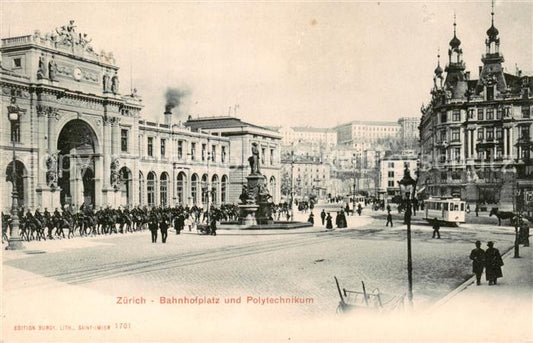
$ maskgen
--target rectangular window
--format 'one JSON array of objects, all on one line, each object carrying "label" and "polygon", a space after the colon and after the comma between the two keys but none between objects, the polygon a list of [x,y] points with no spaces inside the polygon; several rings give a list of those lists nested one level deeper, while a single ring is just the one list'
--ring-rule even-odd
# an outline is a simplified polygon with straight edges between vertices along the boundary
[{"label": "rectangular window", "polygon": [[468,112],[468,119],[474,119],[474,109],[469,109]]},{"label": "rectangular window", "polygon": [[489,120],[494,120],[494,109],[490,108],[488,108],[486,114],[486,119]]},{"label": "rectangular window", "polygon": [[457,162],[461,160],[461,157],[460,148],[454,148],[455,161],[457,161]]},{"label": "rectangular window", "polygon": [[478,131],[478,139],[479,141],[483,141],[484,139],[484,130],[483,128],[479,128]]},{"label": "rectangular window", "polygon": [[503,113],[503,109],[501,108],[497,108],[496,115],[496,119],[498,120],[502,119]]},{"label": "rectangular window", "polygon": [[267,148],[263,147],[261,149],[261,154],[260,158],[262,166],[263,165],[265,165],[265,161],[266,149]]},{"label": "rectangular window", "polygon": [[177,158],[180,159],[184,158],[183,157],[183,141],[179,140],[178,141],[177,154]]},{"label": "rectangular window", "polygon": [[206,160],[206,144],[202,144],[201,153],[201,160],[204,161]]},{"label": "rectangular window", "polygon": [[522,117],[525,118],[530,118],[530,107],[528,106],[523,106],[521,110],[522,112]]},{"label": "rectangular window", "polygon": [[394,181],[393,180],[389,180],[388,183],[388,187],[394,187]]},{"label": "rectangular window", "polygon": [[441,172],[441,181],[446,181],[447,179],[447,173],[445,172]]},{"label": "rectangular window", "polygon": [[452,142],[456,142],[460,141],[460,129],[452,129],[451,134],[451,140]]},{"label": "rectangular window", "polygon": [[122,129],[121,132],[121,151],[123,152],[127,152],[128,150],[128,130],[126,129]]},{"label": "rectangular window", "polygon": [[161,151],[161,157],[164,158],[166,153],[166,139],[161,139],[160,143]]},{"label": "rectangular window", "polygon": [[394,168],[394,162],[389,162],[388,165],[389,168]]},{"label": "rectangular window", "polygon": [[496,153],[496,157],[498,158],[502,158],[503,154],[503,150],[502,147],[497,147]]},{"label": "rectangular window", "polygon": [[222,146],[221,158],[221,162],[224,163],[226,162],[226,147],[224,146]]},{"label": "rectangular window", "polygon": [[211,161],[214,162],[216,161],[216,145],[212,145],[211,154]]},{"label": "rectangular window", "polygon": [[13,68],[21,68],[22,66],[22,62],[21,58],[14,58],[13,61]]},{"label": "rectangular window", "polygon": [[148,137],[147,146],[147,153],[149,157],[153,157],[153,137]]},{"label": "rectangular window", "polygon": [[521,126],[520,129],[520,139],[522,140],[529,141],[530,139],[530,127],[528,126]]},{"label": "rectangular window", "polygon": [[270,149],[270,165],[274,165],[274,149]]},{"label": "rectangular window", "polygon": [[444,113],[441,113],[441,123],[443,123],[447,122],[447,116],[446,112],[442,112]]},{"label": "rectangular window", "polygon": [[461,119],[460,110],[454,110],[453,113],[453,117],[452,115],[453,121],[460,121]]},{"label": "rectangular window", "polygon": [[194,143],[191,143],[191,160],[196,160],[196,143],[192,142]]},{"label": "rectangular window", "polygon": [[487,141],[493,141],[494,139],[494,132],[492,128],[486,130],[486,135]]},{"label": "rectangular window", "polygon": [[446,141],[446,130],[441,130],[440,135],[440,141],[442,142]]},{"label": "rectangular window", "polygon": [[483,119],[484,115],[484,112],[482,108],[481,108],[477,110],[478,116],[477,120],[478,119],[479,120],[483,120],[484,118]]},{"label": "rectangular window", "polygon": [[389,171],[388,173],[388,177],[392,178],[391,177],[393,178],[394,176],[394,171]]},{"label": "rectangular window", "polygon": [[496,140],[501,140],[502,138],[502,128],[500,127],[498,128],[496,128]]}]

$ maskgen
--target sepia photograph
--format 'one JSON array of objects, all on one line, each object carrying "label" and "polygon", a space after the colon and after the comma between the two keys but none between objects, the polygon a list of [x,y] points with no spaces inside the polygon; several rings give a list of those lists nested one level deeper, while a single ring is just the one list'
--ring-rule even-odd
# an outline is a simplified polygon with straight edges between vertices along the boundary
[{"label": "sepia photograph", "polygon": [[491,0],[465,1],[26,1],[0,0],[0,201],[2,225],[1,342],[533,342],[533,253],[529,244],[533,213],[533,1]]}]

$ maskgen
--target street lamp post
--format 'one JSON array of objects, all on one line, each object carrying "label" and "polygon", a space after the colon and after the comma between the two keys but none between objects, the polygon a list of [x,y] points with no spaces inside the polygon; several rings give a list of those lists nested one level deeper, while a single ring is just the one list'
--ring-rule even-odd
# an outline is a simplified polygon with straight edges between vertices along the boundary
[{"label": "street lamp post", "polygon": [[402,199],[404,200],[406,206],[405,207],[404,220],[407,226],[407,261],[408,283],[408,300],[411,307],[413,306],[413,293],[412,288],[413,284],[412,275],[412,265],[411,242],[411,217],[412,213],[411,206],[411,196],[414,192],[416,181],[410,177],[410,173],[407,167],[404,170],[404,175],[402,180],[398,181],[402,195]]},{"label": "street lamp post", "polygon": [[[10,231],[10,236],[8,240],[8,245],[5,250],[19,250],[24,248],[19,232],[18,203],[18,197],[16,183],[16,165],[15,142],[16,141],[14,132],[12,135],[12,183],[13,187],[12,194],[12,217]],[[13,128],[19,120],[19,114],[20,110],[18,106],[14,104],[15,102],[15,98],[12,98],[12,105],[8,106],[8,118],[11,123],[11,127]]]}]

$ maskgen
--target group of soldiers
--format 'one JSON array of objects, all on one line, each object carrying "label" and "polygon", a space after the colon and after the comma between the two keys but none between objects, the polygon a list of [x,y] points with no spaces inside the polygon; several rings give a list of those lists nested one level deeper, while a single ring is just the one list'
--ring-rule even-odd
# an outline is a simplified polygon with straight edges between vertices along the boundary
[{"label": "group of soldiers", "polygon": [[[46,207],[42,213],[38,208],[34,212],[20,208],[18,212],[19,226],[19,233],[21,238],[27,241],[67,238],[73,238],[77,232],[80,236],[89,236],[133,232],[148,228],[153,231],[154,227],[162,228],[162,236],[166,242],[166,236],[163,232],[172,225],[180,231],[184,229],[185,225],[189,225],[189,230],[194,226],[204,223],[213,225],[212,221],[229,220],[235,220],[239,214],[237,206],[224,204],[217,208],[212,206],[209,212],[197,206],[155,207],[149,209],[146,207],[102,208],[95,210],[90,206],[83,205],[78,209],[66,206],[61,210],[57,208],[51,214]],[[12,224],[12,215],[2,213],[2,242],[7,241]]]}]

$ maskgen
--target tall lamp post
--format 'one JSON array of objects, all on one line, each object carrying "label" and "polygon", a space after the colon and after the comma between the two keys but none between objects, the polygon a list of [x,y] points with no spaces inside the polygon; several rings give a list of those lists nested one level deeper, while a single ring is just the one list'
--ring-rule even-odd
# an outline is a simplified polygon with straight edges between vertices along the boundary
[{"label": "tall lamp post", "polygon": [[404,170],[404,174],[402,179],[398,181],[402,195],[402,198],[405,204],[405,209],[404,220],[407,226],[407,261],[408,283],[408,300],[411,307],[413,306],[413,295],[412,288],[413,284],[412,277],[412,265],[411,242],[411,217],[412,213],[411,206],[411,195],[414,195],[415,185],[416,187],[416,181],[410,176],[410,172],[407,166]]},{"label": "tall lamp post", "polygon": [[[8,245],[5,250],[17,250],[24,249],[21,238],[19,234],[18,202],[18,197],[16,183],[16,157],[15,150],[16,132],[12,132],[11,136],[12,142],[12,183],[13,187],[12,194],[12,217],[10,231],[10,236],[8,240]],[[11,123],[11,127],[14,128],[19,122],[21,109],[15,104],[16,98],[13,97],[10,106],[8,106],[8,118]]]}]

